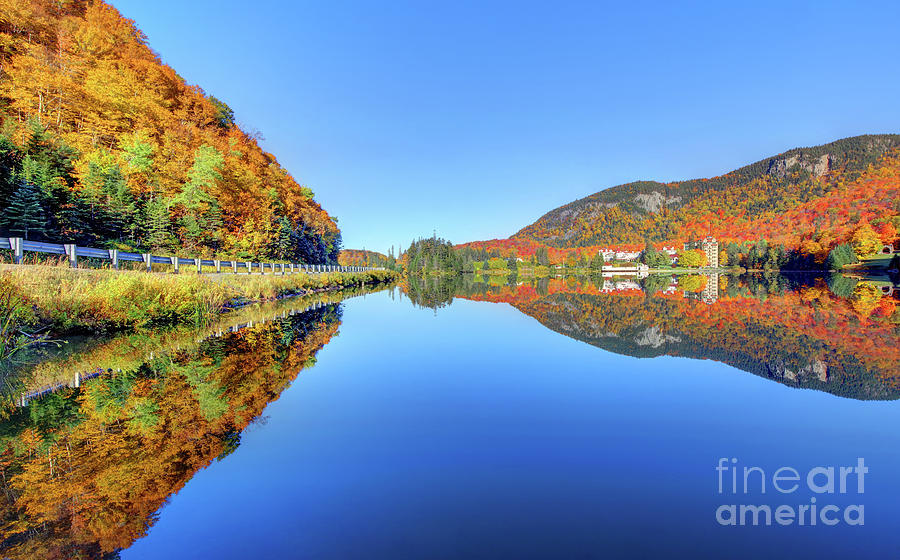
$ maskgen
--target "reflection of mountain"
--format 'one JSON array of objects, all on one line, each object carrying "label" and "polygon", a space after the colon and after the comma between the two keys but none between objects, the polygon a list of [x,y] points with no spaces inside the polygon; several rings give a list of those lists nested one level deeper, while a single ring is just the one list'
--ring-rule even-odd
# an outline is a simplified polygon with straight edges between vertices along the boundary
[{"label": "reflection of mountain", "polygon": [[797,286],[786,277],[722,277],[715,296],[710,295],[710,280],[698,284],[685,277],[680,282],[696,291],[674,290],[667,280],[651,279],[648,293],[638,289],[609,290],[610,285],[554,280],[497,288],[471,284],[459,292],[469,299],[507,302],[554,331],[616,353],[638,357],[675,356],[716,360],[787,385],[821,390],[837,395],[859,399],[900,399],[900,355],[897,300],[863,284],[850,287],[849,298],[838,297],[820,282]]},{"label": "reflection of mountain", "polygon": [[[623,310],[628,301],[614,295],[555,294],[532,304],[517,307],[554,331],[616,353],[639,357],[652,357],[664,355],[716,360],[749,372],[793,386],[813,388],[857,399],[900,399],[900,387],[894,378],[892,384],[853,355],[844,353],[838,344],[832,344],[778,322],[756,321],[751,313],[740,314],[736,306],[723,304],[723,309],[705,308],[699,315],[693,315],[697,302],[656,298],[638,301],[637,309]],[[627,318],[624,322],[608,321],[610,315]]]},{"label": "reflection of mountain", "polygon": [[201,469],[231,453],[239,445],[242,431],[289,386],[301,370],[315,363],[315,355],[337,332],[342,313],[339,304],[330,304],[303,312],[245,326],[236,332],[227,331],[180,348],[174,347],[137,361],[128,352],[121,371],[90,379],[77,388],[66,387],[30,402],[26,408],[8,408],[0,428],[0,488],[0,556],[7,558],[105,558],[147,533],[162,505]]}]

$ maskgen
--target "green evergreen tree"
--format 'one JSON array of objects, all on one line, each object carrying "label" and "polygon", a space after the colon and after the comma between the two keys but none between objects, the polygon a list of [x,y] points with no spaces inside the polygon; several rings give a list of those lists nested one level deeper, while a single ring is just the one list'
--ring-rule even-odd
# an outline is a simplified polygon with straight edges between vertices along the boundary
[{"label": "green evergreen tree", "polygon": [[17,174],[19,170],[21,156],[17,147],[7,136],[0,134],[0,207],[7,208],[8,201],[18,187]]},{"label": "green evergreen tree", "polygon": [[280,259],[291,260],[293,251],[292,237],[293,231],[290,221],[287,217],[282,217],[278,219],[278,230],[279,232],[274,253],[276,258]]},{"label": "green evergreen tree", "polygon": [[27,239],[32,239],[46,234],[45,226],[46,220],[41,198],[41,194],[36,186],[26,181],[21,181],[18,188],[14,191],[10,198],[7,206],[3,213],[3,226],[12,234],[18,234]]},{"label": "green evergreen tree", "polygon": [[203,145],[196,151],[194,163],[188,174],[188,180],[173,201],[184,210],[180,221],[185,240],[190,245],[194,246],[212,243],[211,233],[221,226],[221,209],[215,197],[209,192],[222,178],[220,171],[225,159],[213,146]]},{"label": "green evergreen tree", "polygon": [[846,243],[838,245],[831,250],[826,261],[826,265],[829,270],[841,270],[845,265],[857,263],[858,259],[852,246]]},{"label": "green evergreen tree", "polygon": [[152,250],[167,249],[173,246],[175,241],[170,229],[170,206],[162,197],[157,197],[147,204],[146,213],[147,222],[146,243]]}]

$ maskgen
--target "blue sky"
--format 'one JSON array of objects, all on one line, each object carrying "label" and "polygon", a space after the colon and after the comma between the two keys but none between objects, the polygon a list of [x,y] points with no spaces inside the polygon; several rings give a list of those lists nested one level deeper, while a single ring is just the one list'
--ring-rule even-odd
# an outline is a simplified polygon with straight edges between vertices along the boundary
[{"label": "blue sky", "polygon": [[638,179],[674,180],[716,175],[793,147],[814,145],[857,134],[900,131],[899,2],[755,2],[751,3],[597,2],[345,2],[118,0],[112,3],[148,35],[150,45],[184,77],[232,106],[240,123],[265,135],[264,146],[339,219],[346,247],[384,250],[433,231],[456,242],[507,237],[552,208],[613,185]]}]

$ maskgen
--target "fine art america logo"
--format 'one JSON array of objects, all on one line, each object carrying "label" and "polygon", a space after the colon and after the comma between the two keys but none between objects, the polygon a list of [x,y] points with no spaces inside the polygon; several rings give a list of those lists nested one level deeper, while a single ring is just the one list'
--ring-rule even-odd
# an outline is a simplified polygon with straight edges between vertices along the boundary
[{"label": "fine art america logo", "polygon": [[[864,505],[860,503],[840,505],[832,503],[839,495],[843,495],[842,501],[853,496],[862,496],[865,490],[864,479],[869,470],[862,458],[858,458],[855,466],[817,466],[805,472],[786,466],[779,467],[770,473],[758,466],[739,466],[737,458],[720,458],[716,467],[718,482],[718,495],[729,496],[734,503],[724,503],[716,509],[716,520],[722,526],[751,525],[811,526],[820,525],[833,526],[842,523],[853,526],[864,526]],[[763,504],[751,504],[748,495],[793,495],[791,502],[774,506]],[[797,503],[808,496],[806,503]]]}]

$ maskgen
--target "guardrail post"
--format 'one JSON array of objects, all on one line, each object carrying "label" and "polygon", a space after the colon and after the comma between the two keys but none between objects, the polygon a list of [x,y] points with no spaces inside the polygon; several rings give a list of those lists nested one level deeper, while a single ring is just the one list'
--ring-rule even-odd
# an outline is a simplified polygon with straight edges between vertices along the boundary
[{"label": "guardrail post", "polygon": [[295,270],[294,267],[295,267],[294,263],[290,263],[290,274],[294,274]]},{"label": "guardrail post", "polygon": [[18,237],[13,238],[8,238],[9,246],[13,253],[13,260],[14,264],[22,264],[23,258],[23,239]]},{"label": "guardrail post", "polygon": [[118,253],[118,249],[109,249],[108,251],[110,260],[112,261],[112,265],[114,269],[118,270],[119,268]]},{"label": "guardrail post", "polygon": [[202,272],[202,261],[199,257],[194,259],[196,267],[197,273],[197,274],[201,274]]},{"label": "guardrail post", "polygon": [[246,265],[248,273],[248,274],[252,274],[252,263],[248,261],[247,263],[246,261]]},{"label": "guardrail post", "polygon": [[69,264],[71,268],[77,268],[77,246],[74,244],[64,244],[64,249],[66,254],[68,258]]},{"label": "guardrail post", "polygon": [[215,270],[216,268],[216,273],[221,273],[221,260],[214,260]]},{"label": "guardrail post", "polygon": [[282,276],[285,275],[285,264],[283,263],[281,263],[281,274]]},{"label": "guardrail post", "polygon": [[80,387],[81,376],[79,372],[75,372],[74,377],[74,387],[76,388]]},{"label": "guardrail post", "polygon": [[171,262],[173,266],[173,270],[175,274],[179,274],[179,258],[176,256],[172,257],[170,257]]},{"label": "guardrail post", "polygon": [[146,254],[142,254],[142,256],[146,269],[147,273],[152,271],[152,254],[148,253]]},{"label": "guardrail post", "polygon": [[237,274],[237,261],[229,261],[231,262],[231,266],[234,274]]}]

